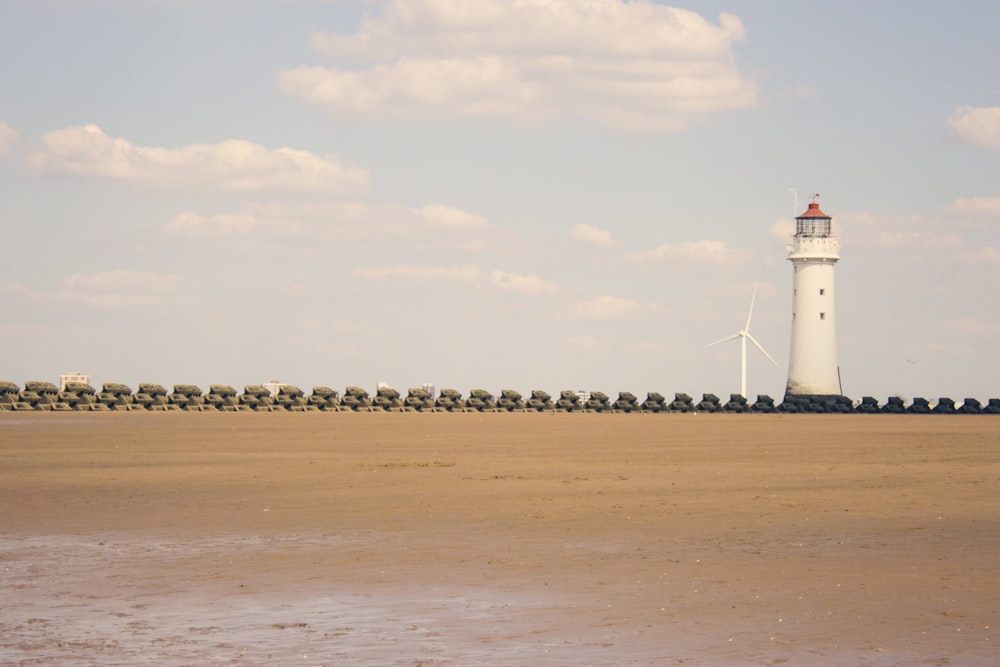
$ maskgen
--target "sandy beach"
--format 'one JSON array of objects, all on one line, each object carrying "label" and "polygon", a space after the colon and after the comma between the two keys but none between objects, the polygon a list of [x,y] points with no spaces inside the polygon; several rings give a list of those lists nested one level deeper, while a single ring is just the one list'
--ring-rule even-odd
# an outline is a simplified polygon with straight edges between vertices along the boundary
[{"label": "sandy beach", "polygon": [[1000,419],[994,416],[598,414],[134,413],[0,413],[0,665],[536,665],[996,665],[1000,655],[993,629],[1000,621]]}]

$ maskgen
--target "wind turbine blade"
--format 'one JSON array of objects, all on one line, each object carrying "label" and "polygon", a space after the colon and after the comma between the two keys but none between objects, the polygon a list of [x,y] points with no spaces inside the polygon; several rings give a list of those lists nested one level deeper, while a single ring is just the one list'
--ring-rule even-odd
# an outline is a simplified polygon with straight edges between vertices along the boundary
[{"label": "wind turbine blade", "polygon": [[706,348],[714,346],[733,340],[740,338],[741,334],[738,333],[709,344],[705,346]]},{"label": "wind turbine blade", "polygon": [[775,366],[780,368],[779,364],[773,359],[769,353],[747,332],[746,336]]},{"label": "wind turbine blade", "polygon": [[757,288],[756,284],[754,284],[751,302],[746,322],[744,329],[745,332],[749,331],[753,310]]}]

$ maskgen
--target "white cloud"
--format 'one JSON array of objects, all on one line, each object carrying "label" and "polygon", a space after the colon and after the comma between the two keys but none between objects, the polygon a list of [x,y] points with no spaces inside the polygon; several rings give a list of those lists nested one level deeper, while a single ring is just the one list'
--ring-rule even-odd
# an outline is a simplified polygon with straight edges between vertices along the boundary
[{"label": "white cloud", "polygon": [[652,250],[633,254],[637,259],[661,262],[675,262],[708,265],[724,265],[740,263],[745,260],[745,253],[728,248],[724,242],[715,240],[703,240],[694,242],[666,243]]},{"label": "white cloud", "polygon": [[534,274],[518,274],[495,270],[490,277],[491,283],[498,288],[532,294],[542,294],[555,292],[559,288],[553,283],[549,282]]},{"label": "white cloud", "polygon": [[1000,151],[1000,107],[979,108],[967,106],[958,107],[948,119],[949,126],[962,138],[974,144],[988,149]]},{"label": "white cloud", "polygon": [[0,284],[0,293],[14,295],[26,295],[30,293],[29,288],[24,283],[12,281]]},{"label": "white cloud", "polygon": [[427,205],[420,209],[415,209],[414,212],[430,227],[460,230],[482,229],[490,226],[485,216],[464,211],[453,207],[442,205]]},{"label": "white cloud", "polygon": [[64,290],[41,295],[45,298],[70,303],[80,303],[91,307],[105,309],[143,307],[152,305],[162,300],[162,298],[148,295],[115,293],[95,293]]},{"label": "white cloud", "polygon": [[[449,266],[399,265],[399,266],[365,268],[353,270],[352,275],[359,278],[370,280],[393,280],[431,282],[445,282],[455,284],[467,284],[476,285],[484,282],[486,277],[479,268],[473,265]],[[489,283],[499,289],[531,294],[543,294],[557,291],[557,286],[533,274],[518,274],[495,270],[489,276]]]},{"label": "white cloud", "polygon": [[971,264],[985,264],[1000,263],[1000,251],[992,247],[984,247],[979,249],[962,253],[961,258],[964,261]]},{"label": "white cloud", "polygon": [[745,37],[742,21],[730,14],[721,14],[717,26],[695,13],[643,1],[580,0],[390,0],[381,4],[381,11],[367,17],[354,35],[324,34],[313,36],[312,47],[335,60],[372,63],[368,68],[300,67],[280,71],[277,78],[279,89],[337,113],[391,118],[464,117],[500,117],[530,120],[560,116],[581,116],[631,131],[676,131],[705,114],[754,106],[759,99],[754,84],[743,77],[735,66],[731,45]]},{"label": "white cloud", "polygon": [[852,245],[860,246],[901,249],[922,249],[929,250],[949,248],[956,249],[963,247],[963,241],[961,235],[900,229],[896,230],[886,229],[884,230],[876,230],[867,234],[858,234],[852,235]]},{"label": "white cloud", "polygon": [[993,336],[1000,334],[1000,324],[988,323],[970,317],[952,321],[946,323],[946,327],[951,330],[962,333],[980,336],[988,335]]},{"label": "white cloud", "polygon": [[0,336],[11,338],[23,338],[28,339],[47,338],[52,332],[52,328],[46,325],[24,322],[0,322]]},{"label": "white cloud", "polygon": [[962,247],[964,243],[961,235],[953,232],[941,231],[940,223],[921,216],[887,216],[877,215],[867,212],[861,212],[843,216],[849,233],[840,233],[841,238],[847,238],[851,246],[897,249],[957,249]]},{"label": "white cloud", "polygon": [[432,245],[468,250],[482,247],[485,242],[476,236],[453,232],[487,230],[493,228],[484,216],[443,205],[433,205],[417,209],[393,204],[311,199],[286,200],[262,200],[249,202],[244,210],[211,214],[189,211],[179,214],[165,226],[166,233],[173,236],[203,239],[240,238],[264,240],[278,236],[284,241],[329,239],[334,236],[341,241],[356,239],[378,239],[383,243],[414,243],[417,239],[422,246]]},{"label": "white cloud", "polygon": [[587,224],[578,224],[571,230],[571,236],[580,241],[588,244],[600,246],[611,246],[614,242],[609,232],[600,229]]},{"label": "white cloud", "polygon": [[483,279],[483,273],[474,265],[454,266],[455,267],[439,266],[404,265],[400,266],[356,269],[352,272],[353,276],[365,279],[381,280],[398,279],[409,281],[442,281],[456,283],[480,283]]},{"label": "white cloud", "polygon": [[278,77],[279,87],[282,91],[323,107],[353,115],[378,116],[395,119],[430,118],[443,114],[463,117],[486,116],[517,117],[523,110],[540,105],[538,86],[522,80],[516,69],[497,58],[486,57],[468,60],[452,59],[443,60],[405,59],[391,65],[379,65],[368,70],[347,72],[319,67],[299,67],[281,72]]},{"label": "white cloud", "polygon": [[19,135],[17,131],[12,128],[5,122],[0,122],[0,155],[10,152],[17,143],[19,139]]},{"label": "white cloud", "polygon": [[983,216],[1000,216],[1000,197],[973,197],[969,198],[959,198],[944,208],[946,212],[966,215]]},{"label": "white cloud", "polygon": [[570,316],[587,319],[610,320],[637,314],[643,314],[656,312],[662,307],[658,304],[641,303],[630,299],[610,296],[601,296],[591,300],[573,304],[567,309]]},{"label": "white cloud", "polygon": [[413,209],[397,205],[343,201],[298,199],[281,201],[265,200],[250,202],[244,211],[205,214],[194,211],[183,212],[166,225],[165,231],[170,235],[203,239],[213,239],[238,237],[268,241],[279,235],[283,241],[328,239],[335,235],[339,240],[381,238],[402,239],[406,236],[420,233]]},{"label": "white cloud", "polygon": [[502,0],[388,0],[380,14],[367,16],[356,35],[322,34],[313,37],[312,47],[332,57],[399,58],[415,51],[437,54],[472,51],[497,52],[588,54],[627,56],[715,57],[728,55],[731,43],[744,38],[744,29],[738,18],[728,14],[720,15],[720,26],[713,26],[698,14],[642,1],[629,3],[618,0],[521,0],[517,2]]},{"label": "white cloud", "polygon": [[30,295],[34,298],[71,303],[78,303],[99,308],[140,307],[161,303],[175,293],[180,285],[180,280],[176,275],[124,270],[114,270],[89,274],[77,273],[64,277],[60,282],[60,289],[50,292],[46,292]]},{"label": "white cloud", "polygon": [[360,168],[342,165],[333,157],[321,157],[308,152],[289,148],[269,149],[245,140],[229,140],[214,144],[197,144],[176,148],[138,146],[125,139],[110,137],[94,124],[48,132],[42,136],[42,148],[31,157],[30,164],[42,174],[79,176],[148,184],[159,186],[205,188],[242,192],[274,191],[317,192],[332,194],[354,193],[366,189],[370,175]]},{"label": "white cloud", "polygon": [[570,338],[568,342],[575,351],[582,352],[592,352],[598,350],[602,347],[601,342],[597,339],[591,336],[576,336]]},{"label": "white cloud", "polygon": [[167,225],[166,230],[168,234],[198,238],[215,238],[260,233],[274,230],[277,226],[273,223],[265,221],[245,213],[227,213],[207,216],[193,211],[188,211],[179,215]]},{"label": "white cloud", "polygon": [[378,332],[378,327],[370,322],[346,321],[327,321],[310,318],[303,320],[303,329],[306,333],[327,335],[331,334],[340,335],[368,335]]},{"label": "white cloud", "polygon": [[790,242],[796,231],[796,224],[795,220],[789,219],[780,219],[771,225],[770,230],[772,237],[783,242]]},{"label": "white cloud", "polygon": [[799,99],[811,101],[819,101],[822,96],[817,90],[805,84],[794,84],[779,91],[778,97],[784,100]]},{"label": "white cloud", "polygon": [[64,288],[79,290],[118,291],[167,293],[174,290],[179,283],[179,278],[173,274],[158,274],[147,272],[123,270],[113,270],[92,274],[76,273],[62,279],[61,284]]}]

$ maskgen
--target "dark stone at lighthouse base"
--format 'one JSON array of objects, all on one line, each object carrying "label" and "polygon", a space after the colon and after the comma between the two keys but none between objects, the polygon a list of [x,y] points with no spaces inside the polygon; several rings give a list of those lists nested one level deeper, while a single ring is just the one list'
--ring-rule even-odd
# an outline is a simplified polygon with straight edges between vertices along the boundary
[{"label": "dark stone at lighthouse base", "polygon": [[782,402],[778,407],[778,411],[786,413],[853,413],[853,402],[849,397],[838,395],[820,395],[786,394]]}]

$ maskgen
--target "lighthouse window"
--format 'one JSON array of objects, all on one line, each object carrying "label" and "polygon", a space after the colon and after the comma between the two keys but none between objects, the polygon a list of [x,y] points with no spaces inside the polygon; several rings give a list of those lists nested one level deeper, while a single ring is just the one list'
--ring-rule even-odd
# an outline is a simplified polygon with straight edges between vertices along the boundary
[{"label": "lighthouse window", "polygon": [[825,293],[825,289],[822,288],[818,290],[820,295],[824,295]]},{"label": "lighthouse window", "polygon": [[810,237],[826,237],[830,236],[830,229],[831,227],[829,218],[797,218],[796,235]]},{"label": "lighthouse window", "polygon": [[820,314],[820,318],[821,320],[825,320],[825,312],[821,312]]}]

